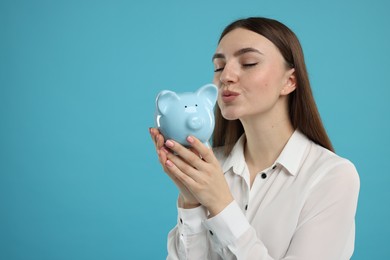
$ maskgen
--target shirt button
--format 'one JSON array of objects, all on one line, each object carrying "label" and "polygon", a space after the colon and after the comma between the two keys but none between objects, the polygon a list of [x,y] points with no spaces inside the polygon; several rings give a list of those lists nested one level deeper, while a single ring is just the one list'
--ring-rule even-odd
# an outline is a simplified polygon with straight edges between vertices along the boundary
[{"label": "shirt button", "polygon": [[248,208],[248,205],[245,205],[245,210],[249,209]]},{"label": "shirt button", "polygon": [[210,230],[209,229],[209,233],[213,236],[213,232]]},{"label": "shirt button", "polygon": [[276,165],[275,165],[271,168],[274,169],[278,166]]},{"label": "shirt button", "polygon": [[181,217],[180,219],[180,223],[183,224],[183,221]]},{"label": "shirt button", "polygon": [[262,179],[264,179],[268,176],[267,175],[266,173],[262,173],[261,176]]}]

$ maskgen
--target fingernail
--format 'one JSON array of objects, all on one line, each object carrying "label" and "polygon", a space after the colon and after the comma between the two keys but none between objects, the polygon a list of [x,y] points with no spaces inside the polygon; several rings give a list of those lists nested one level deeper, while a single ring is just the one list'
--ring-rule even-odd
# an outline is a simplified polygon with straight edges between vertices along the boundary
[{"label": "fingernail", "polygon": [[173,165],[173,163],[169,160],[167,160],[166,163],[167,166],[172,167]]},{"label": "fingernail", "polygon": [[171,140],[167,140],[165,143],[166,146],[170,148],[174,146],[174,144]]},{"label": "fingernail", "polygon": [[187,140],[189,143],[193,143],[194,142],[194,138],[190,136],[189,137],[188,135]]}]

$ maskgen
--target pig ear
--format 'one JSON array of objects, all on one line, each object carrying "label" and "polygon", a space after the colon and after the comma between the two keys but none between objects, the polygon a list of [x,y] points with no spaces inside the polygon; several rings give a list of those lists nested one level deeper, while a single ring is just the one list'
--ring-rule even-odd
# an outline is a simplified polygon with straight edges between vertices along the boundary
[{"label": "pig ear", "polygon": [[166,90],[162,90],[158,95],[156,99],[156,105],[159,112],[163,115],[167,112],[167,109],[171,103],[171,102],[176,101],[180,99],[178,95],[174,92]]},{"label": "pig ear", "polygon": [[215,103],[216,103],[218,91],[217,87],[213,84],[208,84],[204,86],[197,90],[197,92],[196,92],[198,96],[203,98],[205,99],[207,104],[208,104],[212,107],[214,107]]}]

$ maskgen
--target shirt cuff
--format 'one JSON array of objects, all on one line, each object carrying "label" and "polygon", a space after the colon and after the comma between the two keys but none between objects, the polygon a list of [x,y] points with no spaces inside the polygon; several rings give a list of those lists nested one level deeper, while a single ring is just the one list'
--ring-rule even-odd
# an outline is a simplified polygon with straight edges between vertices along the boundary
[{"label": "shirt cuff", "polygon": [[201,232],[205,230],[204,225],[203,227],[202,223],[207,217],[208,212],[204,206],[200,206],[195,208],[189,209],[178,208],[178,223],[179,229],[182,234],[189,235],[196,234]]},{"label": "shirt cuff", "polygon": [[211,218],[204,221],[203,223],[206,229],[208,229],[212,240],[216,243],[220,244],[223,248],[237,240],[240,236],[250,228],[250,225],[248,221],[236,201],[234,200],[222,211],[217,215]]}]

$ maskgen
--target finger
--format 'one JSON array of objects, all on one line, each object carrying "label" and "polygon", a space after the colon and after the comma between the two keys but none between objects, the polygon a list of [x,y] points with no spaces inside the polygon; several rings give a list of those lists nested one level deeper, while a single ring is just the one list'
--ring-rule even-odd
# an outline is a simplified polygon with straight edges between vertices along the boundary
[{"label": "finger", "polygon": [[163,149],[161,149],[157,151],[159,158],[159,160],[163,168],[165,173],[167,173],[172,180],[177,181],[177,178],[173,175],[172,174],[167,166],[167,162],[168,158],[167,156],[167,152],[163,151]]},{"label": "finger", "polygon": [[201,156],[198,152],[198,151],[191,147],[188,148],[188,149],[195,154],[200,158],[201,158]]},{"label": "finger", "polygon": [[209,163],[215,163],[216,159],[211,149],[201,142],[200,140],[193,136],[188,136],[187,138],[187,142],[190,144],[193,149],[195,149],[200,156],[203,160]]},{"label": "finger", "polygon": [[164,143],[168,148],[177,154],[184,160],[193,167],[198,169],[201,168],[204,161],[202,161],[197,153],[192,152],[191,150],[172,140],[168,140]]},{"label": "finger", "polygon": [[152,137],[155,144],[155,146],[157,150],[162,148],[164,145],[164,143],[165,141],[163,136],[157,128],[150,128],[150,132]]},{"label": "finger", "polygon": [[165,173],[166,173],[177,186],[180,190],[180,186],[182,186],[183,185],[176,176],[172,174],[170,169],[166,166],[167,158],[165,152],[158,150],[158,152],[157,152],[159,156],[160,163],[161,163]]},{"label": "finger", "polygon": [[167,159],[167,153],[169,153],[165,150],[163,149],[165,148],[160,148],[162,149],[157,150],[158,158],[163,167],[165,166],[165,163]]},{"label": "finger", "polygon": [[156,137],[156,145],[157,149],[161,149],[164,145],[164,138],[161,134],[157,134]]},{"label": "finger", "polygon": [[167,166],[166,167],[166,162],[168,159],[167,160],[167,155],[164,151],[160,150],[157,150],[158,157],[159,161],[161,164],[165,172],[168,173]]},{"label": "finger", "polygon": [[[197,182],[201,181],[202,175],[198,170],[191,165],[185,161],[181,159],[182,158],[178,156],[171,153],[167,155],[167,160],[171,161],[180,171],[190,177],[196,182]],[[196,159],[200,160],[202,159],[198,158]]]},{"label": "finger", "polygon": [[169,172],[175,177],[182,183],[183,183],[186,188],[191,191],[192,189],[196,184],[196,182],[189,176],[184,173],[178,168],[176,166],[172,161],[168,160],[166,162],[166,166]]},{"label": "finger", "polygon": [[158,149],[158,144],[157,146],[158,138],[160,137],[158,137],[160,133],[159,133],[158,129],[154,128],[150,128],[150,133],[152,140],[154,143],[156,149]]},{"label": "finger", "polygon": [[155,146],[156,144],[156,140],[155,139],[156,133],[154,128],[150,127],[149,130],[150,135],[152,140],[154,144]]}]

